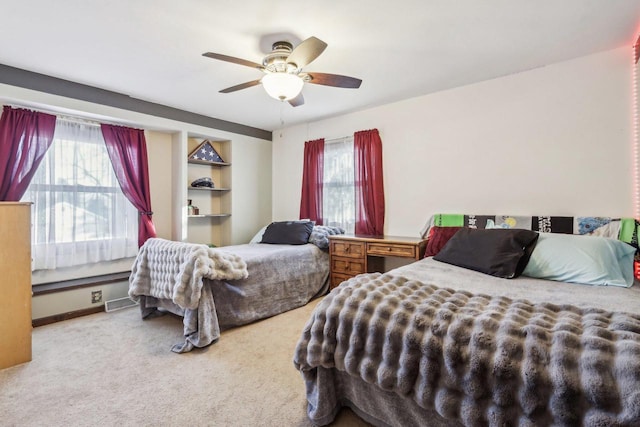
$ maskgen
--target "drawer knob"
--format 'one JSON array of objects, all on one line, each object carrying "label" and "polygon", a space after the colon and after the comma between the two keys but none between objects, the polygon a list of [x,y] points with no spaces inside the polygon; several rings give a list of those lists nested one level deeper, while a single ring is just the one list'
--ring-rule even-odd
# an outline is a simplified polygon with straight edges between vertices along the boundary
[{"label": "drawer knob", "polygon": [[391,251],[392,249],[393,248],[389,247],[388,246],[387,251]]},{"label": "drawer knob", "polygon": [[345,249],[345,251],[347,254],[350,250],[350,247],[347,246]]}]

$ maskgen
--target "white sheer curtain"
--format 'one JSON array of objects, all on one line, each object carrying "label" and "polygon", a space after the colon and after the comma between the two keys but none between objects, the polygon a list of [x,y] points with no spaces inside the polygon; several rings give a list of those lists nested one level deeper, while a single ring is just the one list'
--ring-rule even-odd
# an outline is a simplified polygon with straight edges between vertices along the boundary
[{"label": "white sheer curtain", "polygon": [[355,228],[355,202],[354,179],[354,152],[353,137],[347,137],[336,140],[325,141],[324,155],[323,216],[325,225],[338,226],[344,228],[347,233],[353,233]]},{"label": "white sheer curtain", "polygon": [[52,269],[136,256],[137,251],[137,235],[138,213],[121,191],[109,159],[100,126],[89,123],[81,123],[57,118],[53,144],[48,151],[22,200],[33,202],[32,216],[32,246],[33,270]]}]

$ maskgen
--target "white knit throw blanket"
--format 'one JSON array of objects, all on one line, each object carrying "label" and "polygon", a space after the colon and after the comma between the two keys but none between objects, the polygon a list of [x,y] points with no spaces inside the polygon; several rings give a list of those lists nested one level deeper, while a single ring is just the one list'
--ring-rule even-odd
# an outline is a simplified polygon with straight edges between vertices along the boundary
[{"label": "white knit throw blanket", "polygon": [[199,303],[204,279],[235,280],[248,277],[247,265],[239,256],[210,248],[205,245],[179,242],[156,238],[149,238],[140,249],[133,266],[129,281],[129,296],[137,302],[142,295],[163,299],[168,299],[184,309],[196,309]]}]

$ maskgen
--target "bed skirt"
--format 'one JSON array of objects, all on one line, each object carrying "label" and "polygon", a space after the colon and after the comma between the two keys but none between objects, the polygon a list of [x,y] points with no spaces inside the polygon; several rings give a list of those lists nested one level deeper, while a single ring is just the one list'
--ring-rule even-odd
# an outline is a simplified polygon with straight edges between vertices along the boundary
[{"label": "bed skirt", "polygon": [[[394,426],[413,427],[463,427],[461,423],[454,420],[447,420],[443,418],[434,410],[424,409],[411,400],[392,392],[381,391],[377,386],[367,383],[360,378],[354,377],[345,372],[329,368],[318,367],[311,371],[303,371],[302,375],[307,386],[308,416],[314,425],[322,426],[332,424],[342,407],[349,407],[361,418],[375,426],[382,427]],[[311,393],[310,387],[315,388]],[[323,392],[317,389],[322,388]]]}]

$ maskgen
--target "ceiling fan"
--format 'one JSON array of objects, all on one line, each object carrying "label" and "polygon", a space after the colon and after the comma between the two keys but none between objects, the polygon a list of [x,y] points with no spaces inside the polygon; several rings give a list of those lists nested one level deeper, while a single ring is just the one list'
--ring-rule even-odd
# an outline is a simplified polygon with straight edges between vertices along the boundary
[{"label": "ceiling fan", "polygon": [[210,58],[234,63],[258,69],[265,74],[262,78],[230,87],[219,91],[221,93],[229,93],[244,89],[261,84],[270,96],[281,101],[287,101],[294,107],[305,104],[301,91],[304,83],[316,84],[344,88],[359,88],[362,81],[356,78],[347,76],[315,72],[309,73],[301,70],[318,57],[327,47],[326,43],[315,37],[311,37],[301,42],[294,50],[291,43],[284,41],[278,41],[272,44],[272,51],[264,57],[262,64],[222,54],[207,52],[202,55]]}]

